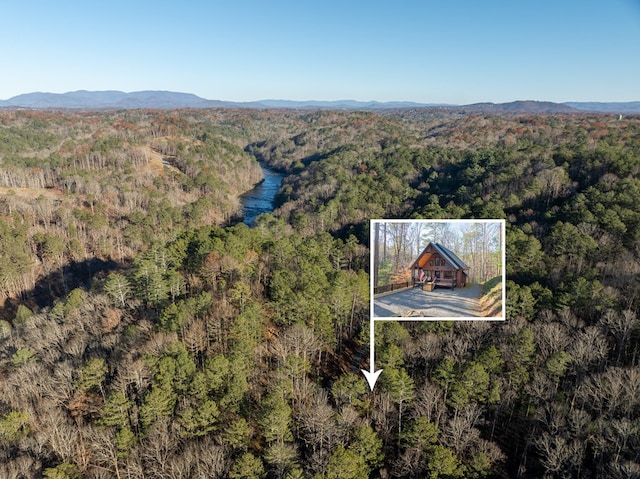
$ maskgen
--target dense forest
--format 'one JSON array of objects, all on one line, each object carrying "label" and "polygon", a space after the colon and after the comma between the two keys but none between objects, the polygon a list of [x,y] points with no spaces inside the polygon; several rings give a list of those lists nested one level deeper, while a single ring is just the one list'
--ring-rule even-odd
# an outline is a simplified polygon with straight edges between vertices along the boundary
[{"label": "dense forest", "polygon": [[[215,109],[210,110],[70,112],[0,110],[0,476],[4,478],[173,478],[358,478],[640,477],[640,324],[637,314],[640,286],[640,118],[599,115],[464,114],[428,109],[373,112]],[[507,319],[503,322],[376,322],[376,367],[384,370],[372,393],[359,369],[369,367],[369,220],[373,218],[506,218]],[[253,228],[241,223],[238,195],[261,179],[258,160],[287,174],[273,213],[260,216]]]}]

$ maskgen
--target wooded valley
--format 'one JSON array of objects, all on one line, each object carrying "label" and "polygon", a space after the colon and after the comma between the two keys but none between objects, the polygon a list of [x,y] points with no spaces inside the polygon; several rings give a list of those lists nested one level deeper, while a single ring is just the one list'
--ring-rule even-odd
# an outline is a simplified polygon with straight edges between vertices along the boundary
[{"label": "wooded valley", "polygon": [[[0,478],[86,478],[428,478],[640,477],[640,204],[640,117],[590,114],[470,114],[425,108],[371,112],[316,110],[136,110],[95,112],[0,110]],[[384,370],[372,393],[362,373],[369,349],[369,220],[379,218],[506,218],[507,319],[503,322],[382,322],[376,324],[376,366]],[[251,229],[242,222],[238,196],[261,179],[259,161],[286,173],[274,213],[260,216]]]}]

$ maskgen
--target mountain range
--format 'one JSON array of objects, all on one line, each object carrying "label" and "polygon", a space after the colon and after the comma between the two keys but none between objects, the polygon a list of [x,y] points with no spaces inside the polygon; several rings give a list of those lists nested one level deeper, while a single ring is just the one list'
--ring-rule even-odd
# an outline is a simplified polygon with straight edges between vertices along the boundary
[{"label": "mountain range", "polygon": [[427,107],[472,112],[487,112],[568,113],[584,111],[624,114],[640,114],[640,101],[628,102],[575,102],[557,103],[542,101],[517,101],[505,103],[480,103],[468,105],[456,105],[409,102],[381,102],[373,101],[365,102],[352,100],[320,101],[263,100],[252,102],[236,102],[206,99],[193,94],[167,91],[142,91],[127,93],[120,91],[91,91],[81,90],[62,94],[37,92],[18,95],[6,100],[0,100],[0,108],[61,109],[81,109],[85,110],[106,109],[131,109],[138,108],[161,109],[187,108],[264,108],[353,109],[382,109],[423,108]]}]

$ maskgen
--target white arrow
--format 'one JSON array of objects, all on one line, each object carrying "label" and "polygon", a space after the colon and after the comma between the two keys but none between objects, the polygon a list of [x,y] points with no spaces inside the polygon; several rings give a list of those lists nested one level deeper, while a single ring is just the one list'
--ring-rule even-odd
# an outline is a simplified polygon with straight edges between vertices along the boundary
[{"label": "white arrow", "polygon": [[369,384],[371,391],[373,391],[377,380],[380,374],[384,370],[375,371],[375,348],[374,327],[373,308],[372,306],[370,316],[370,357],[369,366],[370,370],[368,371],[364,369],[361,370],[365,376]]}]

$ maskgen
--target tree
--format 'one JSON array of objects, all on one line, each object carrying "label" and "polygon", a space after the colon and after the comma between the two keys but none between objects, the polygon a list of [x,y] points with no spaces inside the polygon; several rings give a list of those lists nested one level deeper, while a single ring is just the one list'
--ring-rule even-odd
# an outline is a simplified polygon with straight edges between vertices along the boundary
[{"label": "tree", "polygon": [[207,434],[217,429],[217,422],[220,412],[217,405],[213,400],[205,399],[195,406],[186,408],[181,415],[179,421],[184,429],[184,435],[188,437],[199,437]]},{"label": "tree", "polygon": [[557,381],[564,376],[569,365],[572,359],[568,353],[564,351],[557,351],[552,355],[548,358],[545,364],[545,368],[554,380]]},{"label": "tree", "polygon": [[348,373],[341,376],[333,383],[331,391],[335,401],[336,401],[340,407],[351,406],[358,408],[364,406],[364,402],[363,399],[367,392],[366,384],[362,379],[361,375],[357,375],[352,373]]},{"label": "tree", "polygon": [[536,237],[530,234],[527,235],[521,228],[509,227],[506,232],[507,236],[505,245],[506,265],[506,273],[508,277],[521,279],[524,281],[530,281],[542,277],[545,273],[545,269],[543,261],[542,246]]},{"label": "tree", "polygon": [[284,478],[286,472],[298,471],[297,462],[297,454],[295,448],[291,444],[285,443],[274,443],[266,450],[264,457],[266,461],[271,467],[276,477]]},{"label": "tree", "polygon": [[428,459],[426,468],[430,479],[449,478],[455,478],[464,477],[466,468],[462,465],[456,456],[447,448],[443,446],[438,445],[434,446]]},{"label": "tree", "polygon": [[11,356],[11,362],[12,366],[17,367],[25,363],[31,362],[37,360],[37,356],[35,354],[31,349],[27,348],[20,348]]},{"label": "tree", "polygon": [[456,375],[456,363],[451,357],[445,357],[434,369],[432,375],[432,380],[441,387],[443,388],[445,401],[447,398],[450,386],[455,381]]},{"label": "tree", "polygon": [[286,441],[290,441],[294,438],[291,432],[292,412],[291,408],[282,395],[276,392],[271,393],[263,400],[260,424],[265,440],[269,443],[277,442],[281,444]]},{"label": "tree", "polygon": [[82,475],[74,464],[66,463],[66,462],[56,466],[52,468],[48,468],[44,469],[43,474],[44,479],[81,479]]},{"label": "tree", "polygon": [[409,423],[409,425],[405,430],[400,437],[401,441],[401,446],[408,448],[417,448],[421,450],[428,450],[437,442],[440,431],[437,425],[431,422],[426,417],[417,417]]},{"label": "tree", "polygon": [[263,463],[261,460],[250,453],[245,453],[237,459],[228,475],[232,479],[263,479],[266,475]]},{"label": "tree", "polygon": [[102,409],[99,423],[106,426],[110,426],[123,427],[129,424],[129,414],[134,404],[120,391],[116,391],[109,396]]},{"label": "tree", "polygon": [[145,395],[143,404],[140,407],[139,415],[141,423],[145,428],[149,428],[153,424],[160,418],[164,416],[169,416],[173,414],[177,399],[177,395],[173,390],[168,383],[161,383],[153,386],[150,392]]},{"label": "tree", "polygon": [[483,402],[487,397],[490,381],[489,375],[482,364],[474,361],[470,361],[463,366],[455,381],[451,387],[448,399],[448,403],[458,410],[466,406],[472,401]]},{"label": "tree", "polygon": [[13,411],[0,418],[0,444],[7,444],[15,441],[28,434],[30,430],[30,421],[26,412],[22,411]]},{"label": "tree", "polygon": [[327,479],[368,479],[367,466],[364,459],[353,450],[345,449],[342,445],[338,445],[336,449],[331,454],[327,465],[326,474]]},{"label": "tree", "polygon": [[77,380],[76,385],[79,389],[90,392],[103,392],[102,384],[105,380],[105,376],[108,371],[108,368],[103,358],[92,358],[81,370],[79,379]]},{"label": "tree", "polygon": [[129,281],[124,275],[117,273],[111,273],[105,283],[104,288],[105,293],[117,304],[124,308],[131,294],[131,286]]},{"label": "tree", "polygon": [[251,429],[245,418],[238,418],[229,425],[225,430],[223,434],[223,438],[227,444],[236,450],[241,451],[246,451],[248,447],[251,436]]},{"label": "tree", "polygon": [[389,368],[391,369],[385,369],[385,378],[383,384],[385,388],[388,392],[392,400],[398,404],[398,434],[400,435],[402,431],[402,419],[405,403],[414,399],[415,395],[415,385],[413,380],[403,368],[399,369]]},{"label": "tree", "polygon": [[355,452],[362,458],[363,458],[367,466],[367,475],[373,470],[381,466],[384,458],[382,441],[371,427],[367,425],[362,425],[355,430],[352,442],[347,448]]}]

